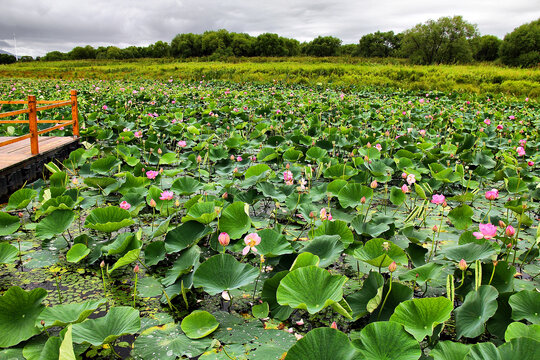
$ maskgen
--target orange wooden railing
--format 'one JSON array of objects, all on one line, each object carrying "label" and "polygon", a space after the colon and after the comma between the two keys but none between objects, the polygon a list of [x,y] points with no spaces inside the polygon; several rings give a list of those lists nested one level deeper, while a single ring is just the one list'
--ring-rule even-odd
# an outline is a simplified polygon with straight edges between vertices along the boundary
[{"label": "orange wooden railing", "polygon": [[[0,124],[15,124],[22,123],[29,124],[29,134],[23,135],[6,141],[0,142],[0,147],[30,138],[31,152],[34,155],[39,153],[38,136],[43,134],[60,128],[66,126],[73,125],[73,136],[79,137],[79,128],[78,111],[77,94],[77,90],[71,90],[70,96],[70,100],[50,101],[36,101],[36,96],[29,96],[27,101],[22,100],[12,101],[0,101],[0,104],[27,104],[29,108],[4,113],[0,113],[0,118],[24,114],[28,114],[28,120],[0,120]],[[64,106],[71,106],[72,120],[37,120],[37,112]],[[54,123],[58,125],[42,130],[38,130],[38,123]],[[51,104],[38,107],[37,104]]]}]

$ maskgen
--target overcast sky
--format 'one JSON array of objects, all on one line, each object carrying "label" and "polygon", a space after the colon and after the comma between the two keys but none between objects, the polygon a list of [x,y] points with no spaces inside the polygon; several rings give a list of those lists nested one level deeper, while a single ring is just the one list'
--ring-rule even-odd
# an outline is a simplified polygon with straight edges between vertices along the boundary
[{"label": "overcast sky", "polygon": [[225,29],[236,32],[244,32],[254,36],[266,32],[270,32],[307,42],[320,35],[331,35],[342,39],[344,43],[357,43],[362,36],[379,30],[400,32],[420,23],[443,16],[462,15],[465,20],[478,25],[481,35],[492,34],[501,38],[517,26],[540,18],[540,0],[457,0],[446,1],[426,0],[413,1],[397,0],[250,0],[87,0],[0,0],[0,49],[14,53],[15,37],[19,55],[39,56],[53,50],[68,51],[76,46],[89,44],[95,47],[110,45],[125,47],[132,45],[144,46],[160,40],[169,42],[178,33],[201,33],[207,30]]}]

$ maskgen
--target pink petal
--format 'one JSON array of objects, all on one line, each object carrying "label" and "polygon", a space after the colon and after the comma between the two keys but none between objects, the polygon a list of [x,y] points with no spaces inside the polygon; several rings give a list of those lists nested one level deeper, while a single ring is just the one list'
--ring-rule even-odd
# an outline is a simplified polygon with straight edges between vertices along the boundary
[{"label": "pink petal", "polygon": [[473,232],[473,236],[477,237],[476,238],[476,239],[480,239],[484,238],[484,235],[480,232]]},{"label": "pink petal", "polygon": [[250,247],[249,246],[245,246],[242,252],[242,254],[245,256],[249,251]]}]

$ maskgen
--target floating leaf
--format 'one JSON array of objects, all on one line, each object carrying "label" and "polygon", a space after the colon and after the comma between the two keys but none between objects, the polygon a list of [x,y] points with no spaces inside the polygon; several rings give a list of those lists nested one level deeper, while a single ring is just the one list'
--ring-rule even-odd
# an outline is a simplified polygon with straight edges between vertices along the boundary
[{"label": "floating leaf", "polygon": [[255,318],[263,319],[264,318],[268,317],[269,313],[269,305],[267,302],[263,302],[263,303],[258,305],[254,305],[252,308],[252,313]]},{"label": "floating leaf", "polygon": [[448,216],[452,223],[457,229],[462,230],[466,230],[472,223],[472,217],[474,214],[474,212],[470,206],[463,204],[451,210],[448,214]]},{"label": "floating leaf", "polygon": [[190,314],[183,319],[181,323],[181,328],[184,333],[191,339],[199,339],[204,337],[210,334],[218,328],[219,324],[214,316],[206,311],[200,310],[195,310]]}]

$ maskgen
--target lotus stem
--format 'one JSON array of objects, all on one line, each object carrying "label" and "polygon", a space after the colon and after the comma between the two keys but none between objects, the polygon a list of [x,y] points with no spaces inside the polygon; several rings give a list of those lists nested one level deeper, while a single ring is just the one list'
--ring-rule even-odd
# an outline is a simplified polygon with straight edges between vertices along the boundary
[{"label": "lotus stem", "polygon": [[59,277],[60,277],[57,273],[55,276],[57,291],[60,304],[61,304],[63,303],[62,299],[61,292],[59,284]]},{"label": "lotus stem", "polygon": [[392,289],[392,271],[390,274],[389,284],[389,288],[387,293],[384,299],[378,314],[377,319],[377,320],[379,319],[384,308],[385,304]]},{"label": "lotus stem", "polygon": [[[136,304],[137,285],[138,279],[138,271],[135,271],[135,279],[134,283],[133,298],[133,308],[135,308]],[[137,267],[136,267],[137,269],[139,268]]]}]

